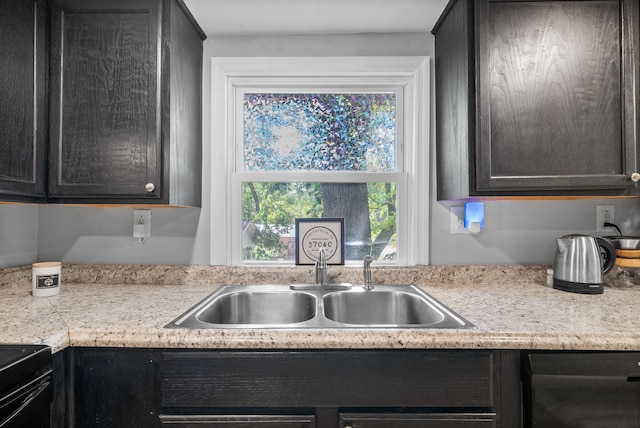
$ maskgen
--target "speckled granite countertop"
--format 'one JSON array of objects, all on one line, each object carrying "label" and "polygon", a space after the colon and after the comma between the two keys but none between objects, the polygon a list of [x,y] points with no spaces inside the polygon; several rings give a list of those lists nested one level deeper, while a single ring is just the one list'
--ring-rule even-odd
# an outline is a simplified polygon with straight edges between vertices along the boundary
[{"label": "speckled granite countertop", "polygon": [[[30,267],[11,268],[0,271],[0,343],[45,343],[57,351],[69,346],[204,348],[465,348],[514,349],[640,350],[640,289],[606,289],[603,295],[580,295],[554,290],[544,285],[546,270],[545,266],[426,266],[407,268],[380,268],[374,270],[374,282],[379,283],[414,283],[473,323],[478,328],[467,330],[420,329],[351,329],[297,330],[256,329],[198,330],[164,329],[165,325],[212,292],[219,284],[276,283],[284,284],[309,280],[310,268],[233,268],[202,266],[137,266],[67,265],[63,268],[63,282],[60,295],[47,298],[33,298],[30,291]],[[358,283],[361,270],[354,268],[332,268],[334,280]]]}]

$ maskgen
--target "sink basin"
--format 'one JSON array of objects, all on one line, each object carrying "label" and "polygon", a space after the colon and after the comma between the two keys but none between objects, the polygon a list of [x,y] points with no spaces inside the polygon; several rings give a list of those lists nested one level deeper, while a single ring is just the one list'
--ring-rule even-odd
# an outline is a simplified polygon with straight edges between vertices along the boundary
[{"label": "sink basin", "polygon": [[364,290],[361,286],[342,291],[312,288],[294,291],[285,285],[227,285],[221,287],[165,327],[170,328],[220,328],[281,328],[286,329],[321,328],[473,328],[473,325],[414,285],[378,285],[372,290]]},{"label": "sink basin", "polygon": [[316,297],[306,293],[285,291],[281,292],[274,291],[234,292],[223,294],[211,302],[196,314],[196,318],[202,322],[216,324],[286,324],[299,323],[313,318],[316,313]]},{"label": "sink basin", "polygon": [[324,296],[324,313],[327,318],[339,323],[366,325],[431,325],[443,322],[445,318],[445,314],[422,297],[418,295],[402,291],[374,291],[332,293]]},{"label": "sink basin", "polygon": [[219,288],[166,327],[185,328],[242,328],[251,327],[255,328],[277,326],[284,327],[304,322],[314,318],[317,312],[317,297],[311,293],[291,290],[285,286],[269,286],[255,285],[243,286],[227,285]]}]

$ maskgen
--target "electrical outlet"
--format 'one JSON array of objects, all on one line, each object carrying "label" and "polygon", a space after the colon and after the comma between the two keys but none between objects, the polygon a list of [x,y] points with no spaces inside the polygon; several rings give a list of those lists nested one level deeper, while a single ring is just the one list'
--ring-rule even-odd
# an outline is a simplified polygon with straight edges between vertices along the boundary
[{"label": "electrical outlet", "polygon": [[450,234],[470,234],[470,231],[464,228],[464,206],[450,206]]},{"label": "electrical outlet", "polygon": [[604,224],[607,223],[614,223],[614,205],[596,205],[596,232],[605,232],[613,230],[611,227],[605,227]]},{"label": "electrical outlet", "polygon": [[136,238],[142,242],[145,238],[150,237],[151,215],[151,210],[133,210],[133,237]]}]

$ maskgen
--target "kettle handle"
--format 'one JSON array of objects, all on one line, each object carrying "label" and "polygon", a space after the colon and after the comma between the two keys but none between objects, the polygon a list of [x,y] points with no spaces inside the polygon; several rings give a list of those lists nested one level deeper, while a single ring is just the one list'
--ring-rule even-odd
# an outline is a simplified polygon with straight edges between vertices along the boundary
[{"label": "kettle handle", "polygon": [[612,243],[604,238],[596,237],[597,244],[599,245],[602,258],[603,267],[604,275],[608,272],[614,267],[616,258],[616,251]]}]

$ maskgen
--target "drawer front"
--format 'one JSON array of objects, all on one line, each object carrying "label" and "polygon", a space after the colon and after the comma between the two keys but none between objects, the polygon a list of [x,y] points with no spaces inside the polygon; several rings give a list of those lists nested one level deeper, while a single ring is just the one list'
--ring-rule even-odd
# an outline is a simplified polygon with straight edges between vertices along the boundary
[{"label": "drawer front", "polygon": [[302,415],[298,416],[290,415],[185,415],[181,416],[167,415],[160,415],[161,427],[172,428],[266,428],[270,427],[277,428],[315,428],[315,416],[311,415]]},{"label": "drawer front", "polygon": [[164,408],[199,407],[270,407],[365,406],[464,407],[490,408],[493,404],[493,353],[489,351],[404,351],[325,351],[277,352],[177,352],[170,351],[163,353],[162,402]]},{"label": "drawer front", "polygon": [[339,428],[422,428],[426,427],[433,428],[496,428],[496,415],[493,413],[469,414],[443,413],[445,414],[399,414],[355,413],[353,414],[340,414],[339,421]]}]

